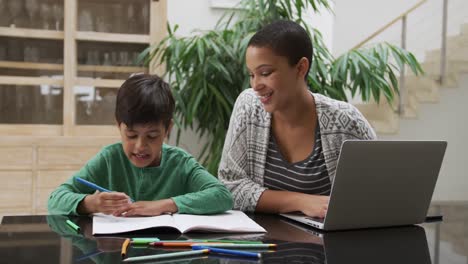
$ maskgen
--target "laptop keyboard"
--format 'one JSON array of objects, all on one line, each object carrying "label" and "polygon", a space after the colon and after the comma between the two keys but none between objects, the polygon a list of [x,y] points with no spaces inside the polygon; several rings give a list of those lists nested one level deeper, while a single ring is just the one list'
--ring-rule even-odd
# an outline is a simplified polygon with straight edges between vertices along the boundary
[{"label": "laptop keyboard", "polygon": [[324,222],[324,218],[312,217],[305,217],[305,219],[314,221],[322,223]]}]

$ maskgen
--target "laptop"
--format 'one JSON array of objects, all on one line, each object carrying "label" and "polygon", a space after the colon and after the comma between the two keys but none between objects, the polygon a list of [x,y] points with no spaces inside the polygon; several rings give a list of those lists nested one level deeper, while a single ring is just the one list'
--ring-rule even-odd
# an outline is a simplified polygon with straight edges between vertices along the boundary
[{"label": "laptop", "polygon": [[338,160],[335,177],[332,185],[328,210],[325,218],[315,218],[293,213],[281,214],[283,216],[322,230],[339,230],[380,227],[409,225],[421,223],[425,220],[447,145],[446,141],[352,141],[343,142]]}]

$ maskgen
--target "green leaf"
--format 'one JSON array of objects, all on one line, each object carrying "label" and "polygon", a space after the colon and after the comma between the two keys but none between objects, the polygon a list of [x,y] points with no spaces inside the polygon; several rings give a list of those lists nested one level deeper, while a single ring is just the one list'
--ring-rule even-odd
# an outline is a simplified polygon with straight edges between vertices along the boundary
[{"label": "green leaf", "polygon": [[200,38],[196,40],[196,45],[198,54],[198,58],[200,63],[204,63],[205,59],[205,49],[203,40]]}]

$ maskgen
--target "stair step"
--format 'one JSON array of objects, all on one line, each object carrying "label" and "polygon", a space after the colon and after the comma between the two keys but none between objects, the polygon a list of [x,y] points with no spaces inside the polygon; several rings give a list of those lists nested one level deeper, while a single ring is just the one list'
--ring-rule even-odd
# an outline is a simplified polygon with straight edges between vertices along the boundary
[{"label": "stair step", "polygon": [[444,80],[442,85],[441,83],[440,85],[440,75],[436,74],[432,75],[426,75],[428,78],[433,80],[437,83],[440,88],[454,88],[458,87],[458,73],[457,75],[453,74],[446,75]]},{"label": "stair step", "polygon": [[427,76],[418,76],[410,75],[405,77],[405,88],[409,91],[413,91],[412,93],[416,98],[418,102],[433,103],[439,101],[439,84],[433,79]]},{"label": "stair step", "polygon": [[374,103],[369,103],[357,104],[355,105],[359,110],[366,118],[374,129],[378,134],[396,134],[399,130],[399,117],[386,101],[382,101],[380,104]]},{"label": "stair step", "polygon": [[[452,84],[457,85],[458,77],[460,73],[468,73],[468,62],[464,61],[450,60],[447,62],[446,75],[447,73],[446,79],[451,81],[448,83]],[[421,65],[427,76],[436,76],[440,75],[440,64],[437,60],[437,62],[432,61],[434,62],[425,62],[421,64]],[[452,86],[447,86],[450,87]]]},{"label": "stair step", "polygon": [[[448,38],[447,45],[447,58],[455,60],[464,60],[468,61],[468,36],[464,38],[461,36],[453,36]],[[430,50],[425,53],[425,61],[439,61],[441,56],[441,49],[433,49],[435,50]]]}]

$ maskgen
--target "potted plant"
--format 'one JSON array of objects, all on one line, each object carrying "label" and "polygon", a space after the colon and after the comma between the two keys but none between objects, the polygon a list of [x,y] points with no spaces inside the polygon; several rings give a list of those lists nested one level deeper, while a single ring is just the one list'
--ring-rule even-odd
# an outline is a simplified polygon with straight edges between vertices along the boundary
[{"label": "potted plant", "polygon": [[336,58],[332,56],[322,40],[320,32],[310,27],[304,20],[305,10],[311,7],[316,12],[324,8],[330,10],[328,0],[242,0],[238,9],[229,11],[220,19],[214,29],[198,33],[188,37],[176,37],[177,24],[173,27],[168,26],[168,35],[163,41],[145,50],[139,57],[147,63],[165,64],[166,75],[172,87],[176,102],[176,123],[179,129],[193,128],[196,122],[195,132],[201,137],[208,133],[209,141],[202,149],[201,158],[202,162],[212,174],[216,174],[233,106],[238,95],[249,86],[249,80],[245,65],[245,54],[246,46],[251,36],[264,25],[279,19],[292,20],[302,25],[310,34],[314,47],[313,59],[308,79],[310,89],[314,92],[323,94],[339,100],[347,100],[346,91],[350,91],[352,96],[360,95],[363,101],[379,101],[382,95],[390,102],[394,101],[394,96],[398,91],[397,73],[407,64],[415,74],[423,73],[420,65],[411,53],[391,44],[383,43],[350,51]]}]

